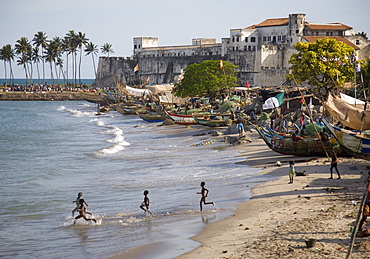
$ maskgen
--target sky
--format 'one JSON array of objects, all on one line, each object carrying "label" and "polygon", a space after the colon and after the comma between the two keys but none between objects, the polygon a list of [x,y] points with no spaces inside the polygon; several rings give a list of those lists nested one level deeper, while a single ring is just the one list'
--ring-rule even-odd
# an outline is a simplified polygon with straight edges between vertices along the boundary
[{"label": "sky", "polygon": [[[230,29],[244,28],[271,18],[285,18],[294,13],[305,13],[307,22],[326,23],[339,22],[351,26],[357,32],[366,32],[370,37],[370,0],[312,0],[308,1],[286,0],[265,0],[261,1],[241,0],[188,0],[184,1],[166,0],[58,0],[0,0],[1,13],[0,18],[0,48],[8,43],[14,47],[16,41],[22,37],[27,37],[30,41],[38,31],[44,31],[50,40],[56,36],[63,37],[71,30],[84,33],[88,39],[99,47],[106,43],[110,43],[114,52],[111,56],[130,57],[132,53],[134,37],[158,37],[159,45],[164,46],[191,45],[192,38],[214,38],[220,43],[222,38],[229,37]],[[81,70],[82,78],[94,78],[92,60],[89,56],[84,58]],[[14,78],[26,78],[22,67],[13,64]],[[4,66],[0,65],[0,78],[4,78]],[[103,55],[100,51],[99,56]]]}]

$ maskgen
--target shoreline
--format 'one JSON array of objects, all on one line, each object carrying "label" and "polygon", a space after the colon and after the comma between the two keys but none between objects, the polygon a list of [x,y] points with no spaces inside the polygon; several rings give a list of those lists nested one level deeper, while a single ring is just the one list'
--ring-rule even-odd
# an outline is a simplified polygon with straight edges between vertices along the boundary
[{"label": "shoreline", "polygon": [[[283,163],[282,167],[275,167],[276,160],[293,159],[271,151],[262,140],[257,140],[260,144],[254,143],[254,148],[249,148],[252,143],[236,147],[240,149],[249,149],[242,155],[248,158],[242,163],[256,167],[261,167],[265,169],[258,175],[269,175],[278,179],[259,184],[252,189],[252,198],[248,201],[240,203],[232,216],[206,226],[201,233],[191,239],[202,244],[195,249],[176,258],[180,259],[201,258],[345,258],[350,241],[351,234],[350,230],[356,219],[367,176],[367,161],[359,159],[345,158],[339,158],[339,169],[341,173],[342,179],[327,179],[330,175],[330,163],[327,158],[306,159],[294,164],[297,172],[306,171],[306,176],[294,177],[294,184],[288,184],[288,163]],[[365,258],[370,248],[366,243],[366,239],[357,238],[351,258]],[[305,241],[309,239],[317,239],[317,244],[312,248],[307,248]],[[262,157],[258,154],[268,154],[272,156]],[[293,157],[295,161],[302,160],[297,157]]]},{"label": "shoreline", "polygon": [[[253,187],[251,198],[247,201],[240,203],[230,216],[204,226],[200,232],[189,239],[200,244],[195,248],[176,257],[180,259],[197,258],[308,258],[345,258],[351,234],[350,229],[354,222],[357,215],[359,202],[361,198],[368,169],[366,160],[347,158],[339,158],[339,169],[342,175],[342,180],[331,180],[327,179],[330,175],[330,163],[327,158],[305,157],[298,157],[279,154],[269,149],[255,131],[245,133],[254,140],[250,143],[231,147],[245,160],[237,163],[263,169],[257,176],[271,176],[272,180],[263,182]],[[203,127],[166,127],[159,129],[157,133],[173,136],[192,136],[204,132],[208,132],[215,129]],[[294,184],[288,184],[288,169],[290,160],[295,160],[296,172],[306,171],[307,176],[294,177]],[[153,243],[146,246],[151,248],[146,253],[162,258],[160,251],[164,244],[157,246]],[[361,251],[361,240],[357,239],[357,244],[351,258],[364,258],[366,251]],[[129,258],[125,255],[134,256],[139,249],[133,249],[110,258]],[[315,248],[306,248],[305,239],[316,238],[317,242]],[[216,141],[222,141],[223,135],[218,137],[203,135]],[[282,167],[276,167],[276,161],[282,161]],[[140,254],[146,258],[141,250]],[[352,201],[357,201],[355,206]],[[176,245],[181,248],[181,243]]]}]

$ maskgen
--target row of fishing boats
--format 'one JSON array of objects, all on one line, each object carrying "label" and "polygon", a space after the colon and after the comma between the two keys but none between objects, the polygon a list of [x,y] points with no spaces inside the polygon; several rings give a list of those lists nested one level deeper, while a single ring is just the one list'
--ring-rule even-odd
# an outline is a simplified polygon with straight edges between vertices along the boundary
[{"label": "row of fishing boats", "polygon": [[[263,127],[255,125],[256,130],[267,145],[272,150],[282,154],[301,156],[328,156],[333,149],[338,154],[370,160],[370,127],[370,123],[364,120],[370,118],[366,116],[369,112],[366,108],[365,103],[363,109],[358,107],[358,104],[349,102],[346,96],[342,97],[329,96],[328,101],[323,105],[329,113],[332,120],[338,121],[338,125],[331,123],[327,117],[323,117],[321,121],[313,125],[317,134],[313,137],[306,136],[297,138],[291,133],[294,131],[281,133],[274,130],[267,126]],[[324,131],[329,132],[332,138],[324,139],[320,133]],[[339,124],[343,126],[340,128]]]},{"label": "row of fishing boats", "polygon": [[101,105],[108,105],[113,109],[122,114],[127,115],[137,115],[146,122],[162,122],[168,119],[179,125],[194,125],[198,124],[211,127],[217,127],[230,126],[235,120],[231,112],[219,113],[215,113],[201,109],[180,110],[180,109],[169,106],[168,105],[166,110],[163,106],[158,106],[155,102],[145,104],[140,98],[133,98],[127,99],[117,98],[117,95],[105,92],[101,93],[84,93],[83,98],[87,101]]}]

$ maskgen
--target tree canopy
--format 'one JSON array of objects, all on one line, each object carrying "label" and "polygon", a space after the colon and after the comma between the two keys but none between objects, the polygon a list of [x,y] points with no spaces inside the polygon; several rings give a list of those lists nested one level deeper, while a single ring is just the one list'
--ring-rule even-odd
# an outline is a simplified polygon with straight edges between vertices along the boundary
[{"label": "tree canopy", "polygon": [[354,49],[342,42],[329,38],[322,39],[319,39],[313,43],[305,42],[307,43],[298,42],[293,47],[298,51],[292,55],[289,61],[291,65],[292,73],[287,75],[287,79],[294,79],[299,84],[306,82],[314,87],[313,90],[323,99],[325,99],[328,93],[333,89],[353,79],[354,73],[354,66],[351,61],[351,57],[353,57]]},{"label": "tree canopy", "polygon": [[220,95],[224,90],[237,86],[238,80],[236,76],[237,72],[236,69],[238,67],[227,61],[206,60],[199,64],[192,64],[185,68],[183,78],[180,82],[175,85],[174,90],[176,96],[183,97],[207,96],[213,99]]}]

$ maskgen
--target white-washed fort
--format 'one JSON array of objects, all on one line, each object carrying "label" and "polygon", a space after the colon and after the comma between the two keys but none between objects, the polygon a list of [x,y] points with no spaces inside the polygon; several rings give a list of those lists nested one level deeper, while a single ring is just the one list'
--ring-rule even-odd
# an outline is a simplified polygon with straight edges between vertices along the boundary
[{"label": "white-washed fort", "polygon": [[[339,23],[318,24],[306,21],[306,14],[290,14],[288,18],[267,19],[261,23],[240,29],[230,29],[230,36],[222,39],[220,44],[214,39],[197,38],[192,40],[192,45],[178,46],[158,46],[158,38],[152,37],[138,37],[133,39],[133,56],[129,58],[117,57],[100,57],[96,82],[105,85],[117,82],[128,84],[135,82],[139,84],[148,80],[153,84],[172,83],[189,64],[201,62],[205,60],[226,60],[240,67],[239,73],[240,85],[245,85],[246,81],[253,86],[267,86],[280,85],[286,80],[285,76],[289,71],[289,60],[294,50],[293,45],[298,42],[314,42],[320,38],[329,37],[341,41],[354,48],[359,60],[370,57],[370,42],[361,36],[356,36],[352,27]],[[140,70],[133,72],[135,67]]]}]

